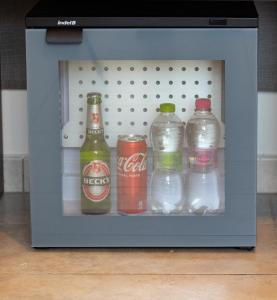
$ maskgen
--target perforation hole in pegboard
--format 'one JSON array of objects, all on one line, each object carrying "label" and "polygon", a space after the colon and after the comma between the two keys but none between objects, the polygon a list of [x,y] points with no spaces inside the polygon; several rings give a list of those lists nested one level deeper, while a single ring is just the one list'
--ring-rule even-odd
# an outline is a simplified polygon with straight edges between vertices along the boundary
[{"label": "perforation hole in pegboard", "polygon": [[86,96],[88,92],[100,92],[102,96],[102,108],[105,136],[109,145],[115,148],[118,134],[141,134],[149,136],[149,129],[154,119],[159,113],[159,104],[165,102],[174,102],[176,106],[176,113],[183,122],[187,122],[188,118],[193,114],[195,99],[199,97],[206,97],[211,98],[213,112],[219,120],[224,119],[221,115],[223,99],[223,61],[187,60],[154,61],[142,60],[126,60],[122,61],[107,60],[103,61],[67,61],[67,74],[63,74],[68,80],[68,91],[62,95],[63,107],[67,108],[62,113],[62,147],[81,147],[86,131]]}]

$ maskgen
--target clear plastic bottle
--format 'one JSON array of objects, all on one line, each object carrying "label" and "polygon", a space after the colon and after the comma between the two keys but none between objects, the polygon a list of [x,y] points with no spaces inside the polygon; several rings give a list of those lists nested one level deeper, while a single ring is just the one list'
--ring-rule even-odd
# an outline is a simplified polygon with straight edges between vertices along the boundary
[{"label": "clear plastic bottle", "polygon": [[191,168],[196,169],[203,172],[207,170],[216,166],[217,156],[217,152],[219,144],[220,136],[220,125],[218,121],[211,111],[211,100],[206,98],[196,99],[195,106],[195,112],[186,125],[186,136],[187,142],[189,149],[189,163]]},{"label": "clear plastic bottle", "polygon": [[184,202],[183,183],[183,155],[184,125],[180,119],[175,114],[175,105],[172,103],[164,103],[160,105],[160,115],[153,121],[150,132],[150,136],[153,149],[153,165],[154,169],[151,178],[151,182],[150,186],[151,190],[151,207],[153,212],[165,214],[172,213],[176,213],[182,210]]},{"label": "clear plastic bottle", "polygon": [[158,169],[153,170],[151,181],[151,210],[155,213],[163,214],[178,213],[183,210],[184,206],[184,196],[183,181],[183,177],[181,172],[177,170],[165,169]]},{"label": "clear plastic bottle", "polygon": [[216,171],[217,163],[217,151],[219,146],[220,134],[220,125],[218,121],[211,111],[211,99],[197,99],[195,103],[196,108],[194,114],[188,122],[186,126],[186,136],[189,149],[189,160],[190,170],[187,176],[187,183],[186,187],[187,191],[187,199],[190,213],[204,214],[211,213],[219,209],[220,204],[217,173]]},{"label": "clear plastic bottle", "polygon": [[207,172],[198,172],[191,170],[188,174],[187,192],[188,210],[191,213],[202,215],[214,213],[220,209],[220,201],[218,181],[218,176],[216,170],[211,169]]},{"label": "clear plastic bottle", "polygon": [[159,116],[155,119],[151,126],[150,132],[150,136],[153,149],[154,161],[154,169],[160,168],[173,169],[177,169],[182,171],[183,167],[183,154],[184,132],[184,125],[182,121],[176,116],[175,111],[175,104],[171,103],[164,103],[160,105],[160,112]]}]

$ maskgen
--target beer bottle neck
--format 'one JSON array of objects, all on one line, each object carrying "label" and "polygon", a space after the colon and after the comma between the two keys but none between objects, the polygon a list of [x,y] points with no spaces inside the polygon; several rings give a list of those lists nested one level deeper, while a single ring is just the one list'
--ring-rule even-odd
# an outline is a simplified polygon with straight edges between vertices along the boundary
[{"label": "beer bottle neck", "polygon": [[87,124],[86,131],[88,135],[93,135],[97,134],[98,135],[103,135],[104,133],[103,125],[102,121],[102,117],[100,104],[88,104],[87,109]]}]

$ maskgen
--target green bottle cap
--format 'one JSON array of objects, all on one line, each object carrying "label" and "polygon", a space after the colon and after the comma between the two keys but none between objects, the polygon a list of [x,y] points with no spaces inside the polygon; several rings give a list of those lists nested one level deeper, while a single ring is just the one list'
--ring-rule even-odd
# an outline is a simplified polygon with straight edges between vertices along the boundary
[{"label": "green bottle cap", "polygon": [[160,112],[175,112],[175,104],[173,103],[164,103],[160,104]]},{"label": "green bottle cap", "polygon": [[101,94],[96,92],[91,92],[87,94],[87,103],[90,105],[100,104],[102,102],[101,98]]}]

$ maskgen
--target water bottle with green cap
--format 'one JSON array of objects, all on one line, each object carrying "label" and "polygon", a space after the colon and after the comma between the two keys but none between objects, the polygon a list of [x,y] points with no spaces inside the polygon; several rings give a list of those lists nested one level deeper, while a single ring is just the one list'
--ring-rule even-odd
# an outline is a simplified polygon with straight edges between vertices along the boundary
[{"label": "water bottle with green cap", "polygon": [[156,213],[166,214],[179,212],[183,210],[184,203],[183,182],[183,159],[184,127],[184,123],[175,115],[175,104],[171,103],[162,103],[160,106],[160,113],[151,125],[150,135],[153,152],[153,172],[151,178],[151,203],[152,211]]},{"label": "water bottle with green cap", "polygon": [[180,119],[176,116],[175,111],[175,103],[161,103],[160,106],[160,112],[159,116],[155,119],[151,127],[151,131],[150,135],[154,154],[154,168],[177,169],[182,172],[183,166],[183,152],[184,130],[184,125]]},{"label": "water bottle with green cap", "polygon": [[160,112],[164,113],[168,113],[172,112],[175,113],[175,104],[171,103],[163,103],[161,104],[160,105]]}]

